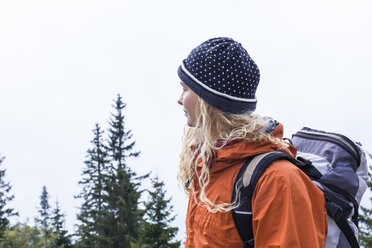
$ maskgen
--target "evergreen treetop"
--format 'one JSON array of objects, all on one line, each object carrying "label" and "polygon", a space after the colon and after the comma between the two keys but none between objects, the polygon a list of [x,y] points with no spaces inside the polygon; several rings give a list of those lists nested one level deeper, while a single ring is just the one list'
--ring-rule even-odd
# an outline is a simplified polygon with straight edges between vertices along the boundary
[{"label": "evergreen treetop", "polygon": [[40,205],[38,210],[39,216],[37,219],[38,224],[39,223],[46,233],[49,232],[46,230],[50,229],[51,211],[49,201],[49,195],[46,186],[43,186],[42,191],[40,198]]},{"label": "evergreen treetop", "polygon": [[[11,189],[10,183],[5,181],[5,177],[6,171],[5,169],[0,169],[0,240],[1,241],[4,235],[4,233],[9,224],[9,218],[13,216],[17,216],[18,214],[13,208],[9,208],[8,205],[14,198],[14,197],[15,196],[10,193]],[[3,162],[5,158],[1,156],[0,157],[0,168],[1,168]]]},{"label": "evergreen treetop", "polygon": [[131,130],[127,131],[125,125],[123,110],[126,106],[119,94],[113,105],[114,111],[111,115],[109,123],[107,152],[110,159],[111,171],[110,179],[106,189],[107,195],[107,206],[105,206],[107,214],[107,218],[105,218],[105,224],[107,232],[107,236],[112,242],[112,247],[119,248],[129,247],[131,242],[138,239],[139,224],[142,218],[143,212],[139,207],[139,200],[142,193],[139,188],[142,180],[149,175],[137,177],[136,173],[127,165],[127,158],[139,156],[139,152],[133,151],[135,143],[132,139],[132,135]]},{"label": "evergreen treetop", "polygon": [[121,95],[118,95],[117,98],[112,106],[114,109],[114,113],[112,113],[110,117],[108,135],[109,133],[108,146],[108,151],[114,166],[118,168],[126,169],[126,159],[129,157],[135,157],[139,156],[140,152],[136,151],[132,151],[136,142],[132,140],[132,135],[131,130],[126,131],[123,110],[127,106],[122,100]]},{"label": "evergreen treetop", "polygon": [[61,211],[58,200],[57,200],[55,204],[55,207],[52,214],[51,219],[53,229],[53,233],[55,237],[54,243],[55,247],[72,248],[72,242],[71,237],[72,236],[68,235],[68,232],[65,228],[65,214]]},{"label": "evergreen treetop", "polygon": [[163,181],[160,180],[158,176],[151,179],[153,191],[149,190],[149,199],[145,203],[145,211],[146,209],[145,217],[142,223],[140,235],[140,246],[156,248],[175,248],[180,247],[180,241],[174,240],[175,237],[178,231],[178,227],[173,227],[169,224],[173,222],[176,216],[172,214],[173,212],[173,207],[170,203],[172,198],[166,198],[166,190],[164,189],[165,185]]},{"label": "evergreen treetop", "polygon": [[103,137],[104,131],[102,131],[100,125],[96,124],[93,133],[93,138],[91,142],[92,146],[87,152],[86,160],[84,162],[85,166],[82,173],[82,179],[78,182],[82,187],[82,192],[75,198],[81,198],[83,202],[80,208],[80,212],[77,216],[77,218],[80,222],[77,235],[79,239],[78,243],[81,248],[88,247],[106,247],[110,241],[105,239],[103,223],[107,213],[105,213],[104,207],[107,203],[107,185],[110,179],[111,170],[109,168],[109,161]]},{"label": "evergreen treetop", "polygon": [[142,192],[139,188],[143,179],[148,175],[138,177],[134,171],[128,166],[128,158],[138,156],[139,152],[133,151],[135,143],[132,139],[132,135],[131,130],[127,131],[125,126],[123,110],[126,106],[119,94],[113,105],[114,110],[110,117],[107,139],[103,138],[103,133],[97,123],[92,142],[92,148],[88,150],[81,181],[79,183],[82,187],[82,192],[77,197],[83,200],[78,217],[80,223],[78,226],[78,239],[77,246],[83,248],[87,247],[106,248],[119,248],[130,247],[130,243],[138,239],[139,226],[144,212],[139,207],[139,200]]}]

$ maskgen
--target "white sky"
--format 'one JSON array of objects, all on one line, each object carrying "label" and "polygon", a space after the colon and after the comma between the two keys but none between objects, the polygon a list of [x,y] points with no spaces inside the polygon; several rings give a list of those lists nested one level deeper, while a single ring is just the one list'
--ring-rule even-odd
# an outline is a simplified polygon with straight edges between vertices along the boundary
[{"label": "white sky", "polygon": [[[176,71],[180,63],[194,47],[209,38],[220,36],[229,36],[242,43],[260,67],[262,78],[258,90],[258,113],[275,117],[285,125],[287,137],[303,126],[343,133],[356,140],[372,151],[371,113],[372,51],[372,3],[367,0],[314,0],[310,1],[290,0],[235,0],[202,0],[82,1],[75,0],[55,1],[10,1],[0,0],[0,154],[7,157],[3,164],[7,169],[7,179],[11,182],[16,199],[11,203],[19,212],[22,220],[34,218],[43,184],[47,186],[52,202],[57,198],[66,214],[68,227],[72,229],[79,202],[72,197],[79,192],[78,182],[95,123],[106,127],[113,100],[119,92],[127,104],[125,112],[127,127],[132,129],[141,157],[130,162],[131,167],[141,175],[151,170],[165,181],[178,217],[174,224],[180,227],[179,238],[184,238],[184,224],[187,200],[177,185],[176,177],[185,119],[182,108],[175,103],[181,92]],[[370,204],[365,197],[364,202]]]}]

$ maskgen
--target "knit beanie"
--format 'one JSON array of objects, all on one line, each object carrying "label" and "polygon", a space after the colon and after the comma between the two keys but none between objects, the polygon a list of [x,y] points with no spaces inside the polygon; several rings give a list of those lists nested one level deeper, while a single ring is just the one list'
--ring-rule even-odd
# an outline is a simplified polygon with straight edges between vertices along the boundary
[{"label": "knit beanie", "polygon": [[241,44],[230,38],[213,38],[206,41],[192,50],[188,57],[182,62],[178,69],[178,74],[181,80],[201,98],[213,106],[222,111],[237,114],[246,113],[250,113],[255,110],[257,100],[255,96],[256,89],[259,83],[260,75],[258,67]]}]

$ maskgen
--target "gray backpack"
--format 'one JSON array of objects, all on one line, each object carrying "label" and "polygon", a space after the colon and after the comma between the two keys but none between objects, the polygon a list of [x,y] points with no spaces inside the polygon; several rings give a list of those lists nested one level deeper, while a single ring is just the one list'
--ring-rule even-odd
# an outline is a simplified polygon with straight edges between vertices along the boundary
[{"label": "gray backpack", "polygon": [[234,190],[232,197],[232,202],[236,197],[240,198],[240,206],[232,211],[233,218],[238,232],[244,243],[244,247],[254,247],[254,240],[252,228],[252,218],[251,201],[255,187],[260,177],[269,166],[276,160],[288,160],[303,171],[324,193],[328,217],[328,232],[325,247],[330,248],[359,247],[358,242],[358,209],[361,198],[367,187],[368,175],[368,168],[370,161],[367,152],[363,150],[361,144],[351,140],[344,135],[316,130],[305,127],[292,136],[292,144],[298,149],[296,160],[283,152],[274,152],[257,155],[249,158],[239,172],[235,181]]}]

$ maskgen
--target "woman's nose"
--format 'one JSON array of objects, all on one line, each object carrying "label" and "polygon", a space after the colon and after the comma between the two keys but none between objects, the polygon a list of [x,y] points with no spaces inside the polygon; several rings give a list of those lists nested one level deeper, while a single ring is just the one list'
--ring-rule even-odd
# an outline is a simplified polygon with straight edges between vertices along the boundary
[{"label": "woman's nose", "polygon": [[183,105],[182,100],[182,95],[177,101],[177,102],[179,105]]}]

